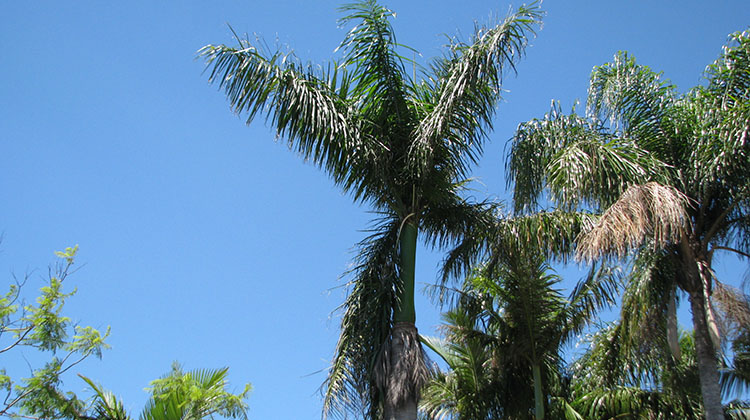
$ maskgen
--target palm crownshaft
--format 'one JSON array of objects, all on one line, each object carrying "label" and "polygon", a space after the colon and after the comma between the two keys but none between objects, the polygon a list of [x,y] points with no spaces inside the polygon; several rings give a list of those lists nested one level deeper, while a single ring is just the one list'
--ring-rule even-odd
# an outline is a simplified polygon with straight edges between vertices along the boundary
[{"label": "palm crownshaft", "polygon": [[328,172],[334,182],[360,202],[371,204],[381,216],[372,235],[362,241],[352,274],[351,290],[343,306],[342,331],[325,389],[327,412],[361,408],[374,417],[394,411],[387,408],[414,400],[426,373],[414,328],[407,328],[406,346],[394,353],[391,348],[393,322],[414,324],[414,264],[418,233],[429,243],[440,245],[455,241],[472,218],[477,218],[478,210],[460,196],[460,185],[480,152],[499,97],[503,71],[520,57],[526,44],[526,35],[538,21],[541,13],[534,7],[522,8],[495,27],[479,29],[472,44],[454,43],[444,58],[436,60],[422,81],[413,80],[406,70],[389,20],[394,13],[370,0],[345,6],[343,23],[355,23],[340,46],[344,58],[324,68],[302,65],[294,57],[280,53],[266,54],[244,39],[238,48],[208,45],[200,51],[211,69],[210,79],[224,89],[235,112],[247,115],[247,122],[264,113],[280,137],[287,140],[290,147]]}]

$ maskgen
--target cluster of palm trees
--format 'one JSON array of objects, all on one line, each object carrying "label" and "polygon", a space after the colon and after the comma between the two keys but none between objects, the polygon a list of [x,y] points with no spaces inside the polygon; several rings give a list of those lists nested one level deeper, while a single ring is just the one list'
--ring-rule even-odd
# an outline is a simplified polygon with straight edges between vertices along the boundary
[{"label": "cluster of palm trees", "polygon": [[[743,354],[750,311],[745,297],[717,280],[710,266],[714,250],[750,257],[750,32],[735,34],[706,74],[706,84],[681,95],[657,74],[624,53],[593,71],[585,115],[565,114],[556,104],[546,117],[519,125],[506,166],[513,189],[514,212],[504,212],[498,203],[471,201],[463,191],[491,130],[503,79],[520,59],[543,14],[537,5],[523,6],[493,26],[479,27],[470,41],[453,40],[447,51],[416,76],[406,66],[417,66],[402,56],[390,23],[393,13],[371,0],[344,6],[342,23],[353,25],[341,45],[342,59],[323,66],[303,64],[294,54],[268,50],[248,39],[237,37],[237,46],[207,45],[199,53],[207,62],[210,80],[224,90],[234,111],[252,121],[261,114],[301,157],[318,165],[357,202],[367,204],[379,215],[371,234],[360,243],[343,312],[340,337],[323,391],[327,415],[414,420],[419,410],[427,416],[467,419],[512,418],[725,418],[720,383],[742,384],[743,375],[720,370],[721,332],[738,339],[737,354]],[[446,341],[420,338],[414,323],[414,260],[419,238],[426,244],[448,252],[437,294],[453,303],[446,315]],[[566,364],[562,349],[593,325],[597,310],[616,301],[619,284],[624,284],[621,320],[590,334],[590,350],[572,365]],[[561,294],[549,263],[574,258],[597,263],[568,298]],[[693,316],[693,333],[678,334],[674,309],[680,296],[687,296]],[[445,361],[447,373],[428,365],[421,339]]]}]

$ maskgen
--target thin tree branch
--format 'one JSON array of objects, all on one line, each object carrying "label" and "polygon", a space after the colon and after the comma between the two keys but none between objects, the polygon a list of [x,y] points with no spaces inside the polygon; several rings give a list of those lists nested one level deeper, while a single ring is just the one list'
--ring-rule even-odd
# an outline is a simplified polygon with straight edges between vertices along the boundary
[{"label": "thin tree branch", "polygon": [[711,251],[719,249],[720,250],[724,250],[734,252],[747,258],[750,258],[750,254],[741,251],[730,247],[722,246],[714,246],[712,250]]}]

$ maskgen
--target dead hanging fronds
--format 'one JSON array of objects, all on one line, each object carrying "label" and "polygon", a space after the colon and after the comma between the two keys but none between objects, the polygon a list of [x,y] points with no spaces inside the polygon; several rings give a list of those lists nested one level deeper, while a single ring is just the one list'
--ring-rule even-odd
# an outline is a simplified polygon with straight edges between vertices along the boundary
[{"label": "dead hanging fronds", "polygon": [[665,186],[655,182],[650,182],[645,184],[630,186],[611,207],[604,212],[599,220],[590,231],[581,234],[578,239],[576,259],[590,261],[607,254],[623,256],[630,250],[638,247],[648,240],[652,241],[654,246],[660,248],[679,239],[688,216],[685,210],[688,200],[686,196],[673,187]]},{"label": "dead hanging fronds", "polygon": [[742,332],[750,329],[750,303],[749,298],[737,289],[719,282],[715,281],[712,293],[712,297],[721,313],[723,320],[723,325],[728,336],[735,337]]},{"label": "dead hanging fronds", "polygon": [[388,342],[384,344],[384,349],[378,360],[378,368],[376,372],[376,381],[379,388],[385,391],[386,404],[395,407],[412,398],[415,402],[419,400],[420,391],[428,381],[430,377],[426,356],[421,345],[416,327],[412,323],[398,322],[393,325]]}]

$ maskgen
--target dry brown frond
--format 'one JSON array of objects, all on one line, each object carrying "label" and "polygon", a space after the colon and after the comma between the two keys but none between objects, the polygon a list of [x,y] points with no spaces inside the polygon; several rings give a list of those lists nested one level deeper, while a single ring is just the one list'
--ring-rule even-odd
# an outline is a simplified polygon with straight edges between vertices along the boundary
[{"label": "dry brown frond", "polygon": [[376,379],[379,387],[385,391],[385,397],[393,407],[411,398],[418,400],[420,391],[429,379],[430,374],[425,354],[421,345],[416,327],[411,323],[394,323],[390,336],[378,361],[379,370],[377,368]]},{"label": "dry brown frond", "polygon": [[715,281],[712,296],[722,314],[724,321],[724,326],[727,330],[728,335],[734,336],[743,330],[750,329],[750,303],[747,296],[735,288]]},{"label": "dry brown frond", "polygon": [[629,250],[639,247],[647,240],[651,240],[655,247],[661,247],[680,238],[684,224],[687,219],[685,209],[688,199],[675,188],[654,182],[630,186],[611,207],[604,212],[599,220],[590,231],[581,234],[578,239],[577,260],[591,261],[602,255],[609,254],[624,256]]}]

